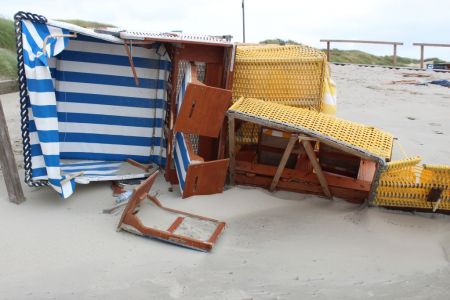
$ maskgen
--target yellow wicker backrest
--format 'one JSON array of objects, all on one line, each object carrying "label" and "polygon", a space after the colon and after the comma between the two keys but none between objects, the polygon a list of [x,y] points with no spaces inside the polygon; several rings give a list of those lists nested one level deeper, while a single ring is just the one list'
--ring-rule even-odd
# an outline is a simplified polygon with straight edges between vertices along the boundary
[{"label": "yellow wicker backrest", "polygon": [[238,46],[236,52],[235,66],[234,70],[232,91],[234,100],[244,97],[258,98],[263,100],[276,102],[282,104],[299,107],[307,107],[320,111],[323,94],[323,84],[325,75],[326,61],[325,53],[310,47],[299,45],[277,46],[279,45],[259,45],[257,46]]}]

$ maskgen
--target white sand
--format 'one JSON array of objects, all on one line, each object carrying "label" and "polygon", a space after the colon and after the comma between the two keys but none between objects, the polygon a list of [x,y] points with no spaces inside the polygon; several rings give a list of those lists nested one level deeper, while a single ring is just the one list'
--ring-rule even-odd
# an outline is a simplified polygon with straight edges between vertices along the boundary
[{"label": "white sand", "polygon": [[[0,177],[0,289],[0,299],[202,299],[358,299],[367,298],[396,299],[449,298],[450,217],[437,215],[406,214],[374,208],[364,209],[340,200],[332,202],[313,196],[284,192],[270,193],[261,189],[234,187],[218,195],[193,197],[182,200],[177,192],[168,192],[168,186],[160,176],[151,192],[159,191],[159,199],[167,206],[227,221],[228,226],[212,253],[207,254],[147,239],[128,233],[114,231],[120,216],[101,214],[102,209],[113,206],[112,193],[107,183],[96,183],[86,186],[78,185],[74,196],[63,201],[50,189],[25,189],[28,201],[18,206],[7,202],[4,184]],[[410,155],[421,154],[427,163],[450,163],[450,89],[438,86],[385,85],[390,80],[402,79],[401,72],[379,68],[362,68],[350,66],[335,66],[332,71],[339,88],[339,116],[377,126],[395,133]],[[16,154],[20,154],[18,108],[14,107],[17,95],[1,96],[5,107],[12,137],[17,148]],[[439,78],[449,79],[450,75],[430,73]]]}]

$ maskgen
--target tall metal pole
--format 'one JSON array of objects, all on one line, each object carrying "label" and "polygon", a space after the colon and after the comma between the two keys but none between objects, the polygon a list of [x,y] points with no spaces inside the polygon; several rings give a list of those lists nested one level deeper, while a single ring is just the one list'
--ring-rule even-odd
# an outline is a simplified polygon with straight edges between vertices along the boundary
[{"label": "tall metal pole", "polygon": [[245,43],[245,11],[244,0],[242,0],[242,11],[243,27],[243,43]]}]

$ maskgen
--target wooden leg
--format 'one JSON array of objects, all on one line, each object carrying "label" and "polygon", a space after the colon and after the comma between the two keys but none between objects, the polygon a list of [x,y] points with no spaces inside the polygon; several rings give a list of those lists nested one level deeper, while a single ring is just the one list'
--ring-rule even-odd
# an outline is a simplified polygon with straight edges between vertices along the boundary
[{"label": "wooden leg", "polygon": [[424,45],[421,45],[420,48],[420,68],[423,69],[424,67]]},{"label": "wooden leg", "polygon": [[293,134],[290,138],[290,139],[284,152],[276,172],[272,182],[269,189],[270,191],[274,191],[277,185],[283,171],[290,155],[297,140],[298,140],[298,136]]},{"label": "wooden leg", "polygon": [[302,144],[305,149],[307,155],[315,171],[324,192],[327,197],[331,199],[332,195],[329,189],[328,184],[320,166],[318,162],[315,154],[309,140],[302,140],[302,137],[300,137],[299,140]]},{"label": "wooden leg", "polygon": [[10,201],[14,203],[19,204],[26,200],[24,196],[16,163],[11,145],[8,129],[1,102],[0,100],[0,161],[8,195]]},{"label": "wooden leg", "polygon": [[235,169],[235,154],[236,156],[235,149],[235,120],[233,116],[229,115],[228,118],[228,124],[229,144],[229,175],[230,185],[234,185],[235,183],[234,179]]}]

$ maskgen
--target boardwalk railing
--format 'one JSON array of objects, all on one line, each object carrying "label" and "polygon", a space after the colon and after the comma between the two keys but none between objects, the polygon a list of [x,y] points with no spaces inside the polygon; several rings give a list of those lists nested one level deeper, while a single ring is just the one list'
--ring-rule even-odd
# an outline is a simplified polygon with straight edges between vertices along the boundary
[{"label": "boardwalk railing", "polygon": [[348,40],[328,39],[322,39],[319,41],[328,43],[327,44],[327,57],[329,62],[331,58],[331,43],[356,43],[373,44],[392,45],[393,47],[393,63],[394,67],[397,63],[397,46],[402,45],[404,44],[401,42],[381,41],[377,41],[357,40]]},{"label": "boardwalk railing", "polygon": [[420,56],[420,68],[424,68],[424,50],[425,46],[434,47],[450,47],[450,44],[445,44],[427,43],[413,43],[413,46],[420,46],[421,51]]}]

